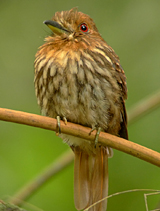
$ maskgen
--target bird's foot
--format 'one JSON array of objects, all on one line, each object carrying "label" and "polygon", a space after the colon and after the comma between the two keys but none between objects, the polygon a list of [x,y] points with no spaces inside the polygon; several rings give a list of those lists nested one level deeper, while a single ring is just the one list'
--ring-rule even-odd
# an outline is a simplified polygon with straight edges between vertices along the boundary
[{"label": "bird's foot", "polygon": [[94,142],[95,146],[95,149],[98,143],[98,141],[99,135],[101,131],[101,127],[98,127],[94,126],[91,130],[89,134],[90,134],[95,130],[97,130]]},{"label": "bird's foot", "polygon": [[64,120],[65,125],[67,125],[67,118],[65,117],[63,117],[63,122]]},{"label": "bird's foot", "polygon": [[[59,136],[57,135],[61,134],[61,130],[60,121],[61,120],[59,115],[58,117],[57,115],[57,128],[56,135]],[[63,120],[66,126],[67,123],[67,118],[65,117],[63,117]]]},{"label": "bird's foot", "polygon": [[61,134],[60,120],[60,116],[57,116],[57,126],[56,135],[59,136],[57,135]]}]

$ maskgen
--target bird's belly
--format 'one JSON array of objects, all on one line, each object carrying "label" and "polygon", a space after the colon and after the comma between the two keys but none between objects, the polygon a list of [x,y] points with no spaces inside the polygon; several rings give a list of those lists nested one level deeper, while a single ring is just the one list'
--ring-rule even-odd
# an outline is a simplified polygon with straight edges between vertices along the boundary
[{"label": "bird's belly", "polygon": [[111,107],[110,102],[105,95],[104,91],[102,89],[101,91],[99,87],[91,87],[90,85],[86,84],[80,87],[75,87],[73,84],[72,88],[68,87],[64,84],[62,84],[62,85],[59,89],[59,90],[54,93],[52,93],[49,98],[48,95],[44,96],[43,101],[47,101],[46,106],[42,106],[42,113],[45,115],[55,118],[58,116],[62,117],[61,118],[65,117],[68,121],[86,126],[90,127],[94,127],[96,126],[100,127],[104,130],[106,130],[109,119],[109,117],[108,113]]},{"label": "bird's belly", "polygon": [[78,74],[70,74],[66,75],[66,76],[58,74],[53,79],[49,81],[47,88],[38,95],[39,103],[41,106],[42,114],[48,116],[55,118],[60,115],[61,118],[66,117],[67,121],[79,124],[93,128],[94,127],[101,127],[103,131],[105,131],[116,135],[118,132],[120,124],[120,108],[117,102],[119,101],[119,93],[113,91],[113,88],[109,82],[104,78],[100,78],[96,77],[91,81],[87,80],[81,81],[78,80]]}]

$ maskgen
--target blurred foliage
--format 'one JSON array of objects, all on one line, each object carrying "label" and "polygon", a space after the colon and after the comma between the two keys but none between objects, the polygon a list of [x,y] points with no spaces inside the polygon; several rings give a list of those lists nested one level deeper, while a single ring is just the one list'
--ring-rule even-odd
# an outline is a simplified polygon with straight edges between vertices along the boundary
[{"label": "blurred foliage", "polygon": [[3,202],[0,201],[0,211],[27,211],[11,204]]},{"label": "blurred foliage", "polygon": [[[42,22],[52,17],[56,11],[68,10],[77,5],[79,10],[90,15],[94,20],[100,32],[109,45],[111,45],[119,56],[127,77],[128,91],[127,110],[144,97],[153,93],[160,88],[160,13],[160,1],[156,0],[134,0],[136,1],[128,0],[115,1],[107,0],[96,1],[90,0],[86,1],[68,0],[55,1],[51,0],[42,1],[38,0],[31,1],[13,0],[0,0],[0,7],[1,26],[0,41],[0,106],[7,108],[23,111],[40,114],[35,97],[33,81],[34,73],[33,63],[35,54],[39,46],[43,44],[43,40],[50,32]],[[5,199],[11,196],[22,186],[26,183],[68,148],[53,132],[27,126],[4,122],[0,122],[0,198]],[[150,164],[118,151],[114,150],[114,157],[109,160],[109,194],[130,189],[143,188],[160,189],[160,169]],[[44,210],[63,210],[68,211],[75,210],[73,198],[73,164],[51,180],[30,198],[27,202],[32,204]],[[160,125],[160,109],[157,109],[129,127],[129,134],[130,140],[155,150],[160,151],[160,137],[159,133]],[[145,207],[143,193],[130,193],[119,196],[109,199],[107,210],[118,211],[124,210],[131,211],[144,211]],[[155,201],[155,196],[149,197],[149,209],[154,209],[160,199],[160,194]]]}]

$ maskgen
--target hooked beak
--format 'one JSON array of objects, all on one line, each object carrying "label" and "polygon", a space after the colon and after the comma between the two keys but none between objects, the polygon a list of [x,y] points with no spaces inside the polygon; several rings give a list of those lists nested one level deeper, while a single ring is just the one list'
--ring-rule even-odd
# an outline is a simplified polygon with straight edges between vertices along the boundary
[{"label": "hooked beak", "polygon": [[69,33],[69,31],[60,25],[58,22],[50,20],[47,20],[42,23],[46,24],[53,32],[54,33],[58,35],[61,35],[63,33]]}]

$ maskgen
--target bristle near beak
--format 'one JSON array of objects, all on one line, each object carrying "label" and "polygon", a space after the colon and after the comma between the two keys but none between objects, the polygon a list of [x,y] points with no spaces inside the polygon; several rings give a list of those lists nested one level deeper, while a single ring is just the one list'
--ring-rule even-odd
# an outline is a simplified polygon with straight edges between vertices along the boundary
[{"label": "bristle near beak", "polygon": [[46,24],[53,32],[54,33],[58,35],[61,35],[63,33],[69,33],[69,31],[60,25],[58,22],[50,20],[47,20],[42,23]]}]

